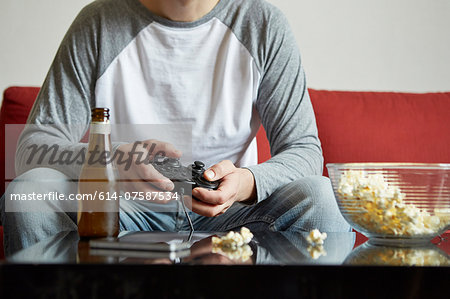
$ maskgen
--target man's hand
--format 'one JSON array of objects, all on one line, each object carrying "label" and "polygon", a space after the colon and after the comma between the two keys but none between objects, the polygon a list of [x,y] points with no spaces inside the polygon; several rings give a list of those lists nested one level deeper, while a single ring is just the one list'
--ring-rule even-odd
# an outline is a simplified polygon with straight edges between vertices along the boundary
[{"label": "man's hand", "polygon": [[192,190],[192,205],[191,209],[196,213],[204,216],[211,217],[217,216],[222,214],[231,207],[234,202],[253,202],[256,197],[256,192],[253,174],[248,169],[236,168],[232,162],[228,160],[225,160],[213,166],[204,172],[204,177],[210,181],[221,180],[220,184],[217,190],[210,190],[203,188],[196,188]]},{"label": "man's hand", "polygon": [[117,151],[120,151],[116,160],[116,164],[119,172],[122,190],[129,192],[133,192],[137,191],[145,193],[149,192],[168,191],[172,191],[174,187],[174,183],[154,169],[150,162],[157,153],[162,154],[166,157],[177,158],[181,157],[182,153],[171,144],[155,140],[145,140],[145,141],[122,145],[118,147]]}]

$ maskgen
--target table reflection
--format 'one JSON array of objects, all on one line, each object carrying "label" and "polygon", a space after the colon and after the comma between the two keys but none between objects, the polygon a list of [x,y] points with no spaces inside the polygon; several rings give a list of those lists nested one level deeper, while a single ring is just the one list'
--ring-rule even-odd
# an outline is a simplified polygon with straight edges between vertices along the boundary
[{"label": "table reflection", "polygon": [[[297,265],[318,264],[341,265],[354,246],[355,233],[329,233],[322,248],[316,248],[306,241],[307,232],[254,232],[254,238],[249,245],[250,254],[246,252],[247,258],[240,258],[238,254],[229,254],[213,250],[211,239],[213,235],[221,235],[225,233],[195,233],[189,250],[172,252],[139,251],[100,249],[90,248],[89,243],[80,239],[76,231],[62,232],[16,253],[6,260],[10,263],[107,263],[140,264],[168,264],[213,265],[221,264],[234,265],[270,264],[277,265]],[[129,234],[143,238],[151,239],[155,233],[149,232],[127,232],[121,234],[120,237]],[[321,254],[316,254],[318,249]]]},{"label": "table reflection", "polygon": [[[393,266],[450,266],[450,259],[448,254],[431,243],[415,247],[387,246],[375,245],[368,242],[354,249],[355,233],[330,233],[322,246],[314,246],[308,242],[306,238],[308,234],[304,232],[254,232],[254,239],[250,242],[248,250],[245,254],[240,256],[237,252],[231,254],[214,250],[211,240],[212,236],[217,235],[221,236],[225,233],[195,233],[189,249],[173,252],[140,251],[101,249],[90,248],[88,241],[80,240],[77,232],[62,232],[50,238],[18,252],[6,260],[11,263],[111,263],[134,264],[153,264],[224,265],[250,265],[254,264],[267,265],[370,265]],[[157,239],[156,233],[148,232],[125,232],[119,237],[130,236],[147,240]],[[184,234],[174,233],[174,238],[187,238]]]},{"label": "table reflection", "polygon": [[[240,255],[236,252],[227,253],[214,250],[211,240],[213,236],[222,236],[226,233],[206,233],[196,232],[191,240],[190,249],[171,252],[118,250],[90,248],[88,241],[80,240],[76,231],[63,232],[18,252],[6,260],[11,263],[111,263],[134,264],[177,264],[200,265],[250,265],[254,264],[265,265],[371,265],[390,266],[450,266],[450,255],[432,243],[423,244],[419,246],[409,246],[400,244],[392,246],[373,244],[369,241],[354,249],[355,233],[329,233],[323,245],[319,246],[311,244],[307,241],[308,232],[273,232],[269,231],[259,232],[254,232],[254,238],[248,247],[250,251]],[[129,237],[146,240],[160,240],[157,232],[121,232],[120,238]],[[180,239],[187,240],[189,233],[173,233],[174,240]],[[448,238],[443,238],[440,242],[449,242]]]},{"label": "table reflection", "polygon": [[419,246],[410,247],[404,246],[388,246],[376,245],[366,242],[351,252],[343,264],[352,265],[367,265],[390,266],[450,266],[450,256],[433,244],[426,244]]}]

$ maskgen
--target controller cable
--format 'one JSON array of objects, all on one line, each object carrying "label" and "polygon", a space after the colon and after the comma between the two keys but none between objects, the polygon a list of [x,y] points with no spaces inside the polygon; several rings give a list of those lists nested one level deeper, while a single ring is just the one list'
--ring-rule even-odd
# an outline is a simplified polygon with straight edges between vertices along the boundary
[{"label": "controller cable", "polygon": [[181,202],[184,212],[189,224],[190,230],[189,236],[187,241],[190,242],[192,238],[194,232],[194,228],[193,224],[186,207],[184,201],[183,196],[184,198],[184,188],[182,187],[180,187],[178,192],[180,196],[181,200]]}]

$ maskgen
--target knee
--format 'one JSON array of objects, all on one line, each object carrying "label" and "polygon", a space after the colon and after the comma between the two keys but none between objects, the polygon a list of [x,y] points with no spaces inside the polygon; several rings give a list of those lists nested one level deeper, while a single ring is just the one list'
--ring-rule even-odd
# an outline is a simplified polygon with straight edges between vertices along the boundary
[{"label": "knee", "polygon": [[17,177],[8,185],[5,194],[23,193],[27,193],[29,191],[33,192],[44,191],[53,191],[57,190],[62,192],[66,192],[66,190],[73,190],[76,184],[72,182],[66,175],[59,171],[54,169],[48,168],[34,168],[24,173]]},{"label": "knee", "polygon": [[288,184],[281,188],[277,193],[287,200],[301,202],[308,201],[310,205],[319,206],[328,206],[336,204],[333,192],[329,178],[321,176],[310,176],[299,179]]},{"label": "knee", "polygon": [[[34,168],[27,171],[18,176],[11,182],[16,184],[24,182],[48,181],[55,181],[53,182],[62,181],[67,181],[68,177],[63,173],[57,170],[50,168],[45,168],[41,167],[39,168]],[[13,185],[15,184],[10,184]]]},{"label": "knee", "polygon": [[35,168],[24,173],[17,177],[8,185],[1,203],[2,213],[7,212],[25,212],[48,211],[65,211],[69,212],[73,210],[76,202],[62,200],[58,201],[55,197],[50,200],[50,195],[64,194],[66,198],[68,194],[73,194],[77,192],[77,182],[72,181],[63,173],[53,169],[47,168]]},{"label": "knee", "polygon": [[289,214],[291,218],[289,227],[298,228],[302,230],[310,230],[316,228],[325,231],[333,232],[334,231],[350,231],[350,227],[341,214],[338,207],[329,178],[321,176],[312,176],[299,179],[283,187],[280,194],[284,200],[290,203],[291,208]]},{"label": "knee", "polygon": [[293,184],[298,191],[299,199],[306,198],[310,200],[313,205],[320,206],[331,206],[336,205],[336,202],[330,180],[326,177],[322,176],[308,176],[310,177],[305,177],[291,183]]}]

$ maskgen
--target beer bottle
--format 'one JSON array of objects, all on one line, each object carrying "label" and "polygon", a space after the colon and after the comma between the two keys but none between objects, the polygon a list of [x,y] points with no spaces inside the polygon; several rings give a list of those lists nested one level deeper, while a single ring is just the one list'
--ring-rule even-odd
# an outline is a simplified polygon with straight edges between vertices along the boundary
[{"label": "beer bottle", "polygon": [[112,159],[112,148],[110,136],[109,109],[105,108],[94,108],[92,111],[92,119],[90,127],[89,142],[85,160],[80,175],[78,184],[79,202],[77,218],[78,226],[78,232],[81,237],[110,237],[117,236],[119,232],[119,203],[118,174],[117,169]]}]

